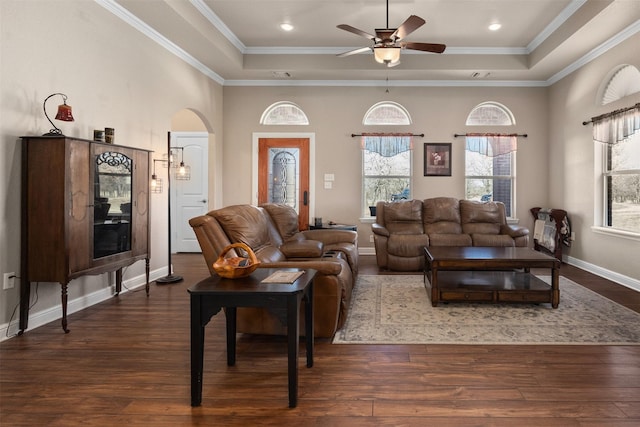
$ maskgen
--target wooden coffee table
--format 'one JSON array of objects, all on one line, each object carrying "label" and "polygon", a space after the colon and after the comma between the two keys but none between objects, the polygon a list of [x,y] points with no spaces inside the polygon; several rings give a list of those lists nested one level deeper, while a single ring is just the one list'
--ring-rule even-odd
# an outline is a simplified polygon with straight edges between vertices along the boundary
[{"label": "wooden coffee table", "polygon": [[[518,247],[424,247],[425,258],[424,283],[430,295],[432,306],[437,306],[439,302],[508,302],[551,303],[553,308],[557,308],[559,303],[559,277],[560,261],[555,258],[528,248]],[[552,284],[549,285],[529,272],[531,268],[551,268]]]}]

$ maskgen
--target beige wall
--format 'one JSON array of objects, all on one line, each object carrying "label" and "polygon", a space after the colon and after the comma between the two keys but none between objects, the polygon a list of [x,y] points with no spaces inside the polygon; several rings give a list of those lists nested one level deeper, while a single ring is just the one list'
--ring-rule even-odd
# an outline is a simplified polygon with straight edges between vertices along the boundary
[{"label": "beige wall", "polygon": [[[484,130],[465,126],[467,116],[473,107],[484,101],[497,101],[508,107],[516,117],[516,126],[504,129],[510,132],[527,133],[530,137],[520,139],[517,157],[517,216],[523,225],[532,226],[533,220],[528,209],[535,206],[546,206],[548,202],[546,165],[548,153],[547,114],[547,88],[399,88],[390,88],[390,93],[385,93],[385,87],[304,87],[224,87],[225,168],[223,184],[224,204],[250,203],[252,199],[251,180],[252,133],[257,132],[315,132],[316,159],[315,180],[315,212],[310,215],[358,225],[360,247],[370,246],[370,224],[361,222],[361,151],[359,138],[352,138],[350,134],[368,131],[425,133],[425,138],[416,137],[413,158],[413,197],[422,199],[439,196],[464,197],[464,139],[452,137],[456,133]],[[409,126],[364,127],[361,123],[366,112],[373,104],[385,100],[399,102],[410,112],[414,123]],[[452,177],[423,177],[423,146],[424,142],[452,142]],[[310,126],[263,126],[258,123],[264,110],[272,103],[284,100],[292,101],[304,110],[310,121]],[[325,190],[322,185],[325,172],[335,174],[333,189]],[[238,169],[246,172],[237,175]]]},{"label": "beige wall", "polygon": [[[188,65],[93,1],[1,0],[0,5],[1,42],[0,51],[0,236],[0,272],[20,271],[20,205],[21,147],[18,137],[22,135],[41,135],[51,128],[42,111],[42,101],[53,92],[66,93],[76,121],[71,123],[55,121],[66,135],[91,139],[93,130],[108,126],[116,128],[116,143],[155,151],[153,158],[161,158],[166,149],[166,136],[172,125],[172,117],[185,108],[196,112],[207,130],[218,137],[222,136],[222,87]],[[152,195],[151,270],[157,275],[166,274],[167,263],[166,212],[167,201],[166,194]],[[113,275],[104,275],[75,279],[69,287],[70,310],[78,303],[80,295],[86,299],[106,288]],[[38,293],[39,298],[31,313],[44,313],[51,308],[54,315],[59,315],[60,286],[55,284],[40,284]],[[3,291],[0,300],[0,325],[8,323],[19,300],[19,285],[11,290]],[[125,281],[143,274],[144,262],[139,262],[126,270]],[[48,110],[53,116],[60,98],[55,96],[48,104]]]},{"label": "beige wall", "polygon": [[563,206],[571,215],[572,227],[576,234],[576,239],[568,253],[580,265],[584,264],[588,268],[603,269],[602,273],[617,274],[640,280],[640,267],[637,261],[640,250],[640,241],[612,235],[595,232],[592,228],[596,220],[594,213],[596,202],[593,195],[597,188],[594,172],[598,166],[594,154],[596,147],[592,139],[592,125],[583,126],[582,122],[592,117],[640,102],[640,94],[632,95],[602,107],[596,98],[601,84],[613,68],[623,64],[630,64],[640,69],[640,57],[638,49],[640,45],[640,33],[636,35],[552,86],[550,93],[550,112],[549,129],[550,151],[548,174],[550,178],[549,203],[554,206]]}]

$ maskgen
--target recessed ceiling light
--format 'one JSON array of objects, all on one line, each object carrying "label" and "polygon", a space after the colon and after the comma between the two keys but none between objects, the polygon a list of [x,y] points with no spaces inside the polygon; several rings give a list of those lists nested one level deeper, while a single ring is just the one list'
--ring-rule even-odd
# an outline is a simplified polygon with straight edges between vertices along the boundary
[{"label": "recessed ceiling light", "polygon": [[294,28],[294,26],[292,24],[288,23],[282,23],[281,22],[280,27],[283,31],[287,31],[288,32],[293,30]]},{"label": "recessed ceiling light", "polygon": [[491,23],[488,28],[492,31],[496,31],[500,29],[501,28],[501,24],[497,23]]}]

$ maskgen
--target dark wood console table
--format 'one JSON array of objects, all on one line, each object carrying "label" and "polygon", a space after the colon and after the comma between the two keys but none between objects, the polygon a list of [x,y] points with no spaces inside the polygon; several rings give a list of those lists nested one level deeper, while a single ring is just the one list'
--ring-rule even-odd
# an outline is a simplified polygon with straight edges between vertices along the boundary
[{"label": "dark wood console table", "polygon": [[312,368],[314,343],[313,328],[313,281],[316,271],[309,269],[293,283],[262,283],[262,281],[276,271],[298,271],[294,269],[258,269],[247,278],[226,279],[216,275],[207,278],[189,288],[191,309],[191,406],[200,406],[202,399],[204,345],[204,328],[213,316],[225,307],[227,348],[227,366],[235,366],[236,352],[236,307],[265,307],[275,315],[287,327],[288,343],[288,373],[289,407],[294,408],[297,404],[300,306],[303,299],[305,304],[306,366]]},{"label": "dark wood console table", "polygon": [[[514,302],[551,303],[553,308],[557,308],[559,303],[559,276],[560,260],[529,248],[513,247],[424,247],[425,259],[424,284],[430,292],[432,306],[437,306],[439,302]],[[549,285],[530,273],[530,268],[551,268],[552,284]]]}]

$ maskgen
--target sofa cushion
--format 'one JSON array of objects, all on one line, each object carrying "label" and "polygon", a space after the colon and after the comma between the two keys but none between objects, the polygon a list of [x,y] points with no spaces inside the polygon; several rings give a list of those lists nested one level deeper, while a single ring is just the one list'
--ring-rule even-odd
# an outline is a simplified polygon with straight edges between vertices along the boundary
[{"label": "sofa cushion", "polygon": [[322,257],[324,246],[322,242],[314,240],[303,240],[301,241],[294,241],[285,243],[279,248],[287,258],[313,258]]},{"label": "sofa cushion", "polygon": [[299,232],[298,215],[294,208],[283,204],[264,204],[260,206],[267,211],[282,238],[285,242],[294,236]]},{"label": "sofa cushion", "polygon": [[459,247],[468,246],[472,246],[472,239],[470,235],[466,234],[459,234],[455,233],[451,234],[443,233],[433,233],[429,235],[429,246],[455,246]]},{"label": "sofa cushion", "polygon": [[404,235],[400,235],[396,234],[389,237],[387,248],[388,254],[403,257],[416,257],[423,256],[424,253],[423,248],[429,245],[429,238],[426,234]]},{"label": "sofa cushion", "polygon": [[515,241],[511,236],[502,234],[472,234],[473,246],[507,247],[511,247],[515,246]]},{"label": "sofa cushion", "polygon": [[422,219],[422,202],[419,200],[411,200],[389,203],[385,203],[384,210],[384,223],[390,234],[400,234],[404,235],[419,234],[423,234]]},{"label": "sofa cushion", "polygon": [[483,202],[464,200],[460,200],[460,208],[462,227],[463,232],[469,234],[500,234],[501,226],[507,222],[504,214],[504,205],[499,202]]},{"label": "sofa cushion", "polygon": [[226,234],[231,242],[242,242],[246,244],[255,251],[262,247],[270,244],[267,224],[267,220],[261,210],[254,206],[248,205],[233,205],[210,212],[210,215],[214,216],[224,230]]},{"label": "sofa cushion", "polygon": [[423,200],[423,219],[425,232],[428,234],[454,234],[462,232],[458,199],[447,197],[437,197]]}]

